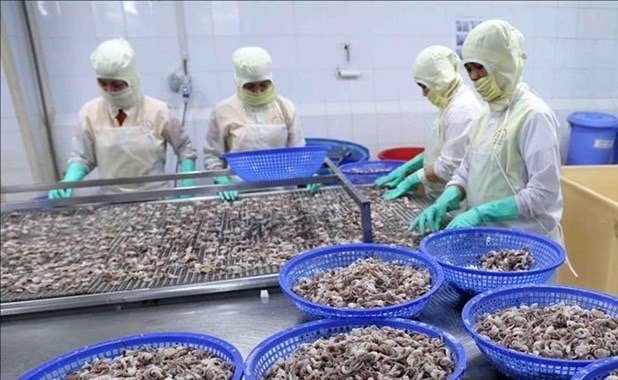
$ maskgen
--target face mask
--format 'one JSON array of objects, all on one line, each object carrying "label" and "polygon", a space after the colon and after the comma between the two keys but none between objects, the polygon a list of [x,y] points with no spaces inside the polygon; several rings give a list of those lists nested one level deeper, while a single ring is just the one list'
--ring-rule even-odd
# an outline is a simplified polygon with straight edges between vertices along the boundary
[{"label": "face mask", "polygon": [[487,102],[491,102],[499,98],[503,93],[499,87],[496,81],[494,74],[489,74],[487,76],[477,80],[474,83],[475,88],[481,97]]},{"label": "face mask", "polygon": [[440,95],[435,91],[430,89],[427,94],[427,99],[434,105],[439,108],[444,108],[447,104],[449,99],[445,97]]},{"label": "face mask", "polygon": [[135,99],[133,89],[130,87],[128,87],[120,91],[110,92],[102,91],[102,95],[104,98],[110,105],[114,109],[127,109],[133,107],[135,104]]},{"label": "face mask", "polygon": [[275,100],[277,95],[273,84],[267,90],[262,92],[258,94],[252,92],[246,89],[242,88],[238,89],[238,96],[241,101],[249,105],[254,106],[258,106],[267,104]]}]

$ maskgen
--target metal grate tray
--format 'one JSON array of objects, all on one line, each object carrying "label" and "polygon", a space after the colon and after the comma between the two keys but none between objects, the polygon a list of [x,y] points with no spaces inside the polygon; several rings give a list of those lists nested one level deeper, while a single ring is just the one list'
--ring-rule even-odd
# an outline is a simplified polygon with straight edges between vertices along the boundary
[{"label": "metal grate tray", "polygon": [[[192,201],[101,206],[55,211],[37,211],[3,214],[1,219],[2,235],[2,283],[0,298],[3,315],[106,303],[123,302],[243,289],[275,285],[279,266],[298,252],[321,245],[362,240],[359,208],[341,188],[325,188],[313,197],[304,191],[290,191],[277,194],[248,197],[232,204],[225,204],[217,199]],[[366,187],[361,190],[371,200],[374,241],[414,246],[417,242],[405,229],[410,220],[429,204],[418,195],[393,202],[383,201],[376,190]],[[73,269],[74,276],[59,275],[68,267]]]}]

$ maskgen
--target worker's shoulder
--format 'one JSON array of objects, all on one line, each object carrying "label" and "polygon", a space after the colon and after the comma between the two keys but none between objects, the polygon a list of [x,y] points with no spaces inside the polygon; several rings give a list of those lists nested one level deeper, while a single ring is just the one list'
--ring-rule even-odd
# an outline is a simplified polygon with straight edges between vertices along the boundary
[{"label": "worker's shoulder", "polygon": [[529,89],[527,89],[522,91],[516,103],[516,107],[520,107],[528,109],[531,113],[531,115],[542,114],[553,115],[553,111],[549,105],[541,98]]},{"label": "worker's shoulder", "polygon": [[149,96],[145,95],[143,97],[143,107],[146,112],[152,112],[156,113],[161,112],[168,112],[169,108],[170,108],[167,102]]},{"label": "worker's shoulder", "polygon": [[475,119],[479,117],[484,108],[483,103],[476,97],[471,89],[464,85],[465,86],[453,99],[452,103],[447,112],[446,118],[454,122],[462,122],[468,120]]},{"label": "worker's shoulder", "polygon": [[100,96],[90,100],[81,106],[79,113],[80,117],[86,117],[89,115],[93,115],[97,113],[101,110],[105,110],[107,106],[106,101]]},{"label": "worker's shoulder", "polygon": [[240,101],[236,95],[234,94],[216,103],[213,109],[213,112],[217,113],[231,109],[237,109],[242,106],[242,105]]},{"label": "worker's shoulder", "polygon": [[277,95],[277,101],[278,101],[280,105],[284,106],[288,111],[294,111],[295,109],[294,103],[289,99],[283,96],[279,95]]}]

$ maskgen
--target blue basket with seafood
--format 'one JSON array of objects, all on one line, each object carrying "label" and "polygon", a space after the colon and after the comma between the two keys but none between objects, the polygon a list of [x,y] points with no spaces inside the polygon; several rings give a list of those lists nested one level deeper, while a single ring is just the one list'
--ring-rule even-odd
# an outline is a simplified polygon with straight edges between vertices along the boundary
[{"label": "blue basket with seafood", "polygon": [[541,307],[564,303],[568,305],[576,305],[587,310],[598,309],[613,318],[618,318],[618,298],[607,294],[572,287],[562,286],[536,285],[522,285],[502,288],[486,292],[476,296],[466,303],[462,312],[462,317],[465,328],[472,336],[480,350],[485,354],[492,365],[500,372],[514,379],[570,379],[579,370],[594,362],[593,360],[571,360],[545,357],[515,350],[504,346],[479,333],[475,327],[478,318],[486,314],[490,314],[511,307],[536,304]]},{"label": "blue basket with seafood", "polygon": [[176,345],[204,350],[209,354],[234,364],[233,376],[229,380],[241,380],[244,369],[244,363],[240,352],[231,344],[218,338],[203,334],[179,332],[160,332],[135,335],[116,338],[82,347],[45,362],[20,376],[18,380],[41,380],[63,379],[73,372],[81,369],[84,365],[96,359],[113,358],[122,355],[124,351],[129,349],[169,347]]},{"label": "blue basket with seafood", "polygon": [[[589,365],[578,371],[575,375],[571,380],[604,380],[609,379],[614,380],[618,379],[618,355],[604,360],[600,360]],[[615,378],[611,378],[610,375],[616,376]]]},{"label": "blue basket with seafood", "polygon": [[451,355],[455,367],[452,373],[448,376],[447,380],[456,380],[461,379],[466,367],[466,355],[463,345],[447,332],[434,326],[415,321],[395,318],[391,319],[371,318],[356,318],[354,319],[329,319],[305,323],[285,330],[270,337],[259,344],[249,355],[246,363],[244,376],[246,380],[263,380],[271,368],[280,360],[284,360],[291,356],[301,345],[313,342],[321,338],[327,338],[333,335],[348,332],[355,328],[374,326],[381,327],[389,327],[407,332],[424,334],[432,338],[441,338]]},{"label": "blue basket with seafood", "polygon": [[241,177],[245,181],[250,182],[279,180],[296,178],[309,177],[317,173],[325,160],[329,148],[322,146],[307,146],[301,147],[269,149],[233,152],[225,154],[225,159],[234,173]]},{"label": "blue basket with seafood", "polygon": [[339,167],[340,171],[354,184],[368,184],[373,183],[376,179],[389,173],[393,170],[402,165],[406,161],[398,160],[381,160],[377,161],[368,161],[346,164]]},{"label": "blue basket with seafood", "polygon": [[[565,260],[565,251],[563,247],[548,238],[535,234],[519,230],[504,228],[482,227],[450,229],[431,234],[422,240],[420,246],[422,252],[434,258],[443,268],[446,280],[458,290],[463,293],[476,294],[489,290],[510,285],[520,285],[546,282]],[[527,248],[535,263],[527,270],[509,271],[499,271],[478,268],[481,255],[493,250],[518,249]]]},{"label": "blue basket with seafood", "polygon": [[[328,318],[352,318],[357,317],[374,318],[413,317],[420,313],[444,281],[444,274],[438,263],[429,257],[407,248],[390,245],[365,243],[367,244],[344,244],[319,248],[306,251],[289,260],[281,269],[279,275],[279,285],[286,296],[290,298],[297,308],[311,319]],[[425,293],[416,298],[397,304],[389,306],[365,308],[336,307],[314,302],[297,294],[293,289],[297,282],[303,278],[311,278],[320,272],[345,267],[359,260],[373,258],[381,261],[409,266],[427,270],[430,277],[430,287]]]}]

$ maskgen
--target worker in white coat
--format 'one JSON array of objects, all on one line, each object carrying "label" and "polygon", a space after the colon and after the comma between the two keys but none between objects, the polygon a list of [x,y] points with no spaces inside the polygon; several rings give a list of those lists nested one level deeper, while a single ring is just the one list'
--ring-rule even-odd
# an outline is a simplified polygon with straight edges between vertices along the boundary
[{"label": "worker in white coat", "polygon": [[446,228],[452,228],[482,225],[510,227],[543,234],[562,244],[559,222],[564,208],[560,186],[560,162],[558,138],[559,123],[554,113],[546,103],[530,90],[522,80],[525,58],[522,34],[507,22],[500,20],[489,20],[480,24],[471,31],[464,42],[463,49],[464,64],[477,92],[490,105],[488,109],[471,128],[469,145],[464,160],[440,197],[411,224],[411,228],[419,229],[421,233],[438,229],[447,211],[457,209],[461,200],[467,199],[467,210],[453,219]]},{"label": "worker in white coat", "polygon": [[[79,112],[79,123],[72,142],[72,150],[63,181],[79,181],[97,166],[102,179],[110,179],[165,174],[166,152],[168,142],[178,157],[182,172],[195,171],[196,152],[182,126],[165,102],[141,94],[138,75],[136,71],[134,50],[126,40],[121,38],[104,41],[94,50],[90,57],[102,95],[86,103]],[[165,188],[168,182],[149,182],[141,184],[129,184],[105,187],[103,192],[112,193]],[[73,189],[57,189],[49,192],[49,198],[53,199],[70,197]],[[194,179],[180,181],[181,186],[190,186],[194,184]]]},{"label": "worker in white coat", "polygon": [[[225,168],[224,154],[228,152],[276,148],[305,146],[304,135],[292,102],[282,96],[278,95],[273,80],[271,55],[262,47],[242,47],[235,52],[232,58],[235,70],[236,94],[216,104],[210,119],[204,149],[205,170],[219,170]],[[224,201],[232,201],[238,198],[238,191],[225,191],[218,194]],[[229,176],[219,176],[215,178],[215,184],[228,184],[232,181]]]},{"label": "worker in white coat", "polygon": [[422,185],[426,194],[435,199],[442,191],[463,159],[467,142],[467,134],[472,123],[480,116],[483,106],[474,93],[463,81],[458,71],[460,60],[456,53],[448,47],[436,45],[425,48],[418,56],[414,65],[414,79],[422,89],[423,95],[439,110],[425,144],[425,152],[415,157],[387,175],[376,179],[376,185],[393,188],[385,193],[384,199],[396,199]]}]

